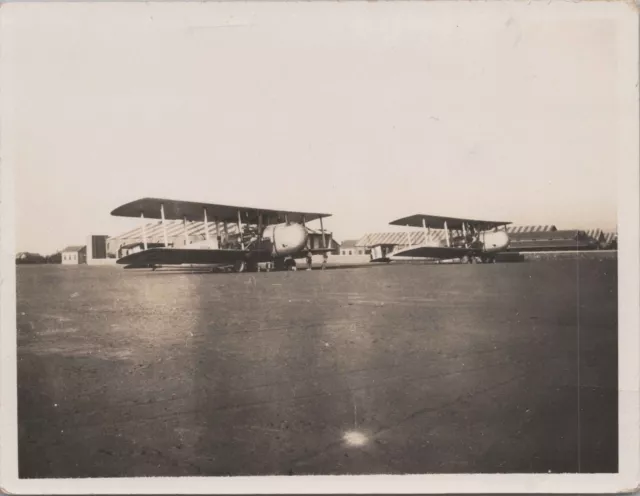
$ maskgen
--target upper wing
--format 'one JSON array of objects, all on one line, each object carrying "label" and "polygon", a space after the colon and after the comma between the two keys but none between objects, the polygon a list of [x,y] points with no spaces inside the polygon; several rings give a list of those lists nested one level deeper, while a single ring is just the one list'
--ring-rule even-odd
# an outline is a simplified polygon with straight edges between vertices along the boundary
[{"label": "upper wing", "polygon": [[397,257],[422,257],[426,258],[449,259],[460,258],[470,253],[469,249],[458,247],[445,247],[423,246],[418,247],[413,247],[394,252],[388,256]]},{"label": "upper wing", "polygon": [[128,255],[117,260],[117,264],[134,265],[155,265],[206,264],[216,264],[233,263],[240,260],[246,260],[251,252],[247,250],[194,249],[158,248],[149,249]]},{"label": "upper wing", "polygon": [[420,227],[424,226],[436,229],[444,229],[445,221],[449,229],[462,229],[462,223],[473,225],[479,230],[486,230],[505,225],[511,224],[511,221],[492,221],[450,217],[420,214],[416,214],[410,216],[395,220],[389,223],[393,225]]},{"label": "upper wing", "polygon": [[268,209],[252,207],[233,206],[199,202],[181,201],[157,198],[143,198],[123,205],[113,210],[110,215],[128,217],[139,217],[143,214],[145,218],[162,219],[161,211],[163,208],[165,220],[178,220],[203,221],[205,209],[208,221],[216,219],[219,221],[238,222],[238,212],[240,212],[242,222],[250,224],[258,224],[258,215],[262,214],[266,224],[282,222],[287,218],[290,222],[310,222],[314,220],[330,216],[331,214],[312,212],[304,212]]}]

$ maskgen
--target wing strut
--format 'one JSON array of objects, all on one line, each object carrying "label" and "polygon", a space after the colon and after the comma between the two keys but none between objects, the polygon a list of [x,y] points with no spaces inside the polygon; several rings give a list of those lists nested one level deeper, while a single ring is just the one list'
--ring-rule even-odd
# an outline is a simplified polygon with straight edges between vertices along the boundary
[{"label": "wing strut", "polygon": [[426,246],[427,244],[428,236],[426,222],[424,218],[423,217],[422,221],[424,236],[424,245]]},{"label": "wing strut", "polygon": [[321,217],[320,219],[320,224],[322,236],[323,249],[327,248],[326,247],[325,230],[324,232],[323,221]]},{"label": "wing strut", "polygon": [[446,221],[444,221],[444,228],[447,247],[450,247],[450,240],[448,227]]},{"label": "wing strut", "polygon": [[147,241],[146,234],[144,217],[144,213],[142,212],[141,211],[142,226],[142,230],[143,244],[144,250],[147,250]]},{"label": "wing strut", "polygon": [[244,244],[242,228],[241,213],[239,209],[238,208],[237,215],[237,222],[240,239],[240,241],[241,249],[244,250]]},{"label": "wing strut", "polygon": [[218,217],[214,217],[215,234],[216,238],[217,247],[220,248],[222,243],[221,244],[221,240],[219,230],[219,221]]},{"label": "wing strut", "polygon": [[412,247],[411,236],[411,234],[408,230],[407,233],[408,247],[410,248]]},{"label": "wing strut", "polygon": [[188,231],[187,224],[187,220],[185,215],[183,218],[183,223],[185,239],[185,245],[186,247],[189,243]]},{"label": "wing strut", "polygon": [[209,241],[209,228],[208,224],[207,211],[206,207],[204,208],[203,209],[204,219],[205,239],[207,241]]},{"label": "wing strut", "polygon": [[161,217],[163,229],[163,233],[164,243],[165,247],[168,247],[168,242],[166,225],[165,220],[164,208],[164,204],[161,204]]}]

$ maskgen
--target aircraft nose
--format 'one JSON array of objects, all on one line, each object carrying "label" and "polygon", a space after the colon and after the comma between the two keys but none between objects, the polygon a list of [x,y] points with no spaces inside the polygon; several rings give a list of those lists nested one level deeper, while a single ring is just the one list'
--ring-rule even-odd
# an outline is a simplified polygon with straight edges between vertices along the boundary
[{"label": "aircraft nose", "polygon": [[297,225],[298,228],[297,241],[296,245],[298,249],[300,249],[307,244],[308,233],[305,227],[301,225]]},{"label": "aircraft nose", "polygon": [[304,226],[297,224],[290,224],[278,232],[278,243],[282,249],[293,252],[298,250],[304,247],[307,241],[308,234]]},{"label": "aircraft nose", "polygon": [[500,240],[499,241],[499,247],[502,249],[509,247],[510,239],[506,232],[501,232]]}]

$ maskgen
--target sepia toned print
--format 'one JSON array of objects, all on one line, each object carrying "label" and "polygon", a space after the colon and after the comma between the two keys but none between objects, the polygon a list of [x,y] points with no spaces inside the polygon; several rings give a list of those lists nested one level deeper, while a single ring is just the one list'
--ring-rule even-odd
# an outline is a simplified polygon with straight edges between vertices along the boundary
[{"label": "sepia toned print", "polygon": [[243,476],[306,480],[305,476],[567,475],[608,477],[619,486],[630,462],[623,455],[623,352],[629,332],[624,315],[626,244],[634,239],[622,198],[630,163],[625,131],[636,125],[628,109],[635,68],[622,40],[632,29],[625,4],[464,4],[456,2],[216,3],[11,5],[2,11],[3,165],[11,168],[15,242],[11,257],[14,320],[16,482],[169,477],[229,478],[227,485]]}]

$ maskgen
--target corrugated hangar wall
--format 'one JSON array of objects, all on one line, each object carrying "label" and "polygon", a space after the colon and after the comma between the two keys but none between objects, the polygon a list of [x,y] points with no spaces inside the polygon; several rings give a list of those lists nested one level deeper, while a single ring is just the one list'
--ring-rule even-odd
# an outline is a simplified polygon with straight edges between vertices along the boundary
[{"label": "corrugated hangar wall", "polygon": [[[409,246],[409,237],[412,245],[420,245],[425,243],[425,232],[421,229],[411,231],[399,232],[368,233],[357,241],[356,246],[369,247],[381,244],[393,244],[403,246]],[[552,225],[530,225],[526,226],[507,226],[507,232],[511,234],[514,233],[537,232],[548,232],[557,230],[556,226]],[[445,239],[443,230],[433,230],[428,237],[430,241],[437,242]]]},{"label": "corrugated hangar wall", "polygon": [[[507,231],[510,235],[512,240],[511,250],[535,248],[564,249],[576,249],[577,244],[574,240],[576,236],[580,238],[579,248],[586,247],[593,247],[606,248],[613,245],[617,237],[617,233],[604,233],[601,229],[579,230],[558,230],[555,225],[533,225],[515,226],[507,226]],[[412,245],[425,245],[425,234],[422,228],[410,231],[371,233],[367,233],[357,241],[356,246],[368,248],[384,244],[395,245],[400,248]],[[429,243],[438,244],[443,242],[445,238],[443,230],[436,230],[427,235]],[[541,247],[531,245],[532,241]]]}]

